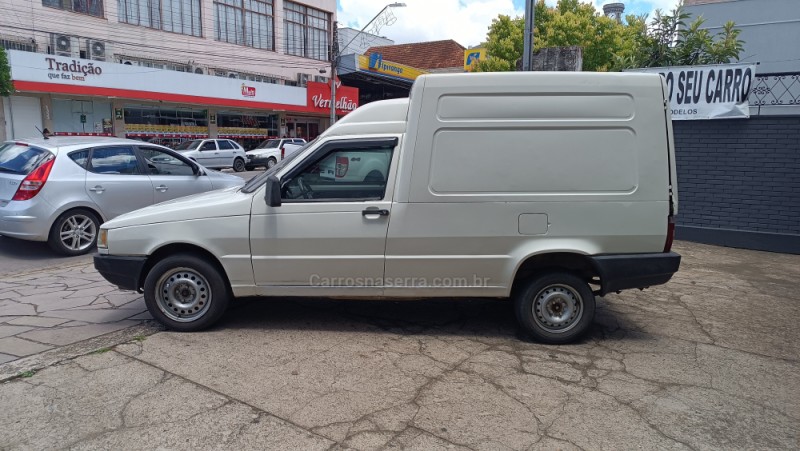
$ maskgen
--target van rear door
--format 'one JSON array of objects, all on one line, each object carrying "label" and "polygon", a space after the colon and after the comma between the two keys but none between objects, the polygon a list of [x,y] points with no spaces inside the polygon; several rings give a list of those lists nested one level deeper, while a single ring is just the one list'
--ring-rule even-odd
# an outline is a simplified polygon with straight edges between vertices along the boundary
[{"label": "van rear door", "polygon": [[671,215],[676,215],[678,211],[677,173],[676,166],[673,131],[669,98],[667,96],[668,90],[665,79],[662,75],[662,91],[664,98],[664,107],[668,149],[669,175],[670,209]]}]

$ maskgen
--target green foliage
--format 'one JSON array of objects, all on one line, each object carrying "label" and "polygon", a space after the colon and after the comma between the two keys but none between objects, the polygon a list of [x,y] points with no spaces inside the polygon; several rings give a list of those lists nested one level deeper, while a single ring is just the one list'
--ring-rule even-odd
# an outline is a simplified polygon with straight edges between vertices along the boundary
[{"label": "green foliage", "polygon": [[[599,13],[591,3],[574,0],[560,0],[555,7],[548,7],[543,0],[538,0],[535,6],[534,50],[548,47],[579,46],[583,48],[583,71],[623,70],[628,68],[727,63],[738,59],[743,43],[738,37],[740,32],[732,22],[728,22],[720,33],[712,34],[706,29],[700,29],[704,22],[702,17],[687,25],[688,15],[681,4],[667,14],[658,11],[648,25],[646,16],[629,15],[620,23]],[[474,71],[514,71],[523,51],[524,18],[501,15],[490,24],[485,45],[489,56],[475,65]]]},{"label": "green foliage", "polygon": [[13,93],[14,91],[13,85],[11,77],[11,71],[10,67],[4,47],[0,47],[0,96],[6,97]]}]

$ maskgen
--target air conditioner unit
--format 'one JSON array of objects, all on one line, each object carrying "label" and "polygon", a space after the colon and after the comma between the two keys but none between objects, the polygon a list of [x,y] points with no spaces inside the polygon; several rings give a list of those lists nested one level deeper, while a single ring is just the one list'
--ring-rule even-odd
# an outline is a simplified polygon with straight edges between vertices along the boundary
[{"label": "air conditioner unit", "polygon": [[65,56],[69,57],[73,56],[73,41],[72,37],[68,35],[56,34],[51,34],[51,40],[50,53],[61,56]]},{"label": "air conditioner unit", "polygon": [[309,79],[309,74],[301,73],[299,73],[298,76],[298,81],[297,79],[298,86],[304,87],[306,86]]},{"label": "air conditioner unit", "polygon": [[106,61],[106,43],[102,41],[87,39],[86,44],[87,49],[86,54],[89,59],[100,61]]},{"label": "air conditioner unit", "polygon": [[203,67],[201,67],[195,66],[191,68],[191,72],[195,74],[206,74],[207,72],[205,68]]}]

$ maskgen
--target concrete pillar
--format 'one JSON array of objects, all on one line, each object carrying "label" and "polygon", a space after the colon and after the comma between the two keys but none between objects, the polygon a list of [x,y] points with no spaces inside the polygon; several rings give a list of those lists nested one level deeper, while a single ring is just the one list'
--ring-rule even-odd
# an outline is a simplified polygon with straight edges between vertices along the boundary
[{"label": "concrete pillar", "polygon": [[208,116],[208,134],[209,138],[218,138],[218,113],[216,109],[208,109],[207,118]]},{"label": "concrete pillar", "polygon": [[54,128],[53,119],[53,111],[52,98],[50,94],[45,94],[40,97],[41,112],[42,118],[42,123],[43,129],[47,129],[51,132],[55,132]]},{"label": "concrete pillar", "polygon": [[116,137],[120,138],[124,138],[126,134],[125,124],[124,119],[124,105],[123,101],[119,100],[113,100],[112,104],[113,126],[113,132]]}]

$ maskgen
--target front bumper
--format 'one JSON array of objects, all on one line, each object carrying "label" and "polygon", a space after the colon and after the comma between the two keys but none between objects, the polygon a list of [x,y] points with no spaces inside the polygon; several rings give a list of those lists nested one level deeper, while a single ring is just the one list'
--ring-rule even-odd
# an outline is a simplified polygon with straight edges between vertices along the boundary
[{"label": "front bumper", "polygon": [[115,256],[100,254],[94,254],[94,265],[96,269],[106,280],[124,290],[140,291],[140,283],[142,271],[146,262],[146,257],[129,257]]},{"label": "front bumper", "polygon": [[600,277],[601,285],[600,295],[632,288],[645,288],[666,283],[679,268],[681,256],[673,252],[666,252],[662,253],[640,254],[605,255],[591,257],[592,261]]}]

